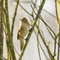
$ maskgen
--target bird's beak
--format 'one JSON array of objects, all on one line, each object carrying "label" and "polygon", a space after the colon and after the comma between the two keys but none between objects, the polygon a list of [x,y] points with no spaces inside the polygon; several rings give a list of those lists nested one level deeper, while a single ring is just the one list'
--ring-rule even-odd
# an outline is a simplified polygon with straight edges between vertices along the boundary
[{"label": "bird's beak", "polygon": [[20,21],[22,20],[20,19],[19,19]]}]

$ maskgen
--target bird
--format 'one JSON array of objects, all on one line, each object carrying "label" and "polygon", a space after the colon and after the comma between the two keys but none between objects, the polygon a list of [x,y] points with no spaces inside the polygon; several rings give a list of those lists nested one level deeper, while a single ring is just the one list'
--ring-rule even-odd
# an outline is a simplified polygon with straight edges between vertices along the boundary
[{"label": "bird", "polygon": [[30,25],[28,21],[25,17],[22,17],[20,20],[20,24],[18,25],[17,38],[20,42],[20,52],[22,50],[24,43],[24,38],[28,32],[30,28]]}]

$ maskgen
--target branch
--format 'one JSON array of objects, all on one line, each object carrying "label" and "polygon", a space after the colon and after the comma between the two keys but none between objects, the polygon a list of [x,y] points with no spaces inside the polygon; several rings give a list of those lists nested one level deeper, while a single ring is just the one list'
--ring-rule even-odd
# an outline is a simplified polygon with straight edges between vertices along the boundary
[{"label": "branch", "polygon": [[[37,46],[38,50],[39,60],[41,60],[41,58],[39,46],[39,37],[38,36],[39,34],[37,29],[37,36],[36,34],[37,38]],[[39,21],[38,19],[38,29],[39,27],[40,19]]]},{"label": "branch", "polygon": [[[0,60],[3,60],[2,55],[3,57],[3,21],[4,17],[3,14],[3,10],[1,6],[0,7]],[[3,0],[1,0],[0,4],[1,2],[3,7]]]},{"label": "branch", "polygon": [[[53,57],[53,56],[48,46],[47,45],[45,40],[41,34],[41,32],[39,30],[38,26],[36,24],[36,27],[38,30],[40,36],[45,46],[46,47],[49,54],[50,58]],[[53,60],[55,60],[54,58]]]},{"label": "branch", "polygon": [[59,23],[58,13],[57,8],[57,0],[53,0],[55,1],[55,9],[57,21]]},{"label": "branch", "polygon": [[11,36],[13,36],[13,34],[14,24],[16,16],[19,3],[19,0],[17,0],[17,4],[16,5],[15,10],[12,21],[11,32]]},{"label": "branch", "polygon": [[0,1],[0,5],[6,16],[6,13],[7,15],[6,11]]},{"label": "branch", "polygon": [[19,4],[22,9],[31,16],[33,15],[31,14],[24,8],[23,8],[21,4]]},{"label": "branch", "polygon": [[[12,60],[16,60],[14,49],[12,39],[11,40],[10,28],[9,18],[8,5],[8,0],[4,0],[4,5],[5,3],[4,7],[5,6],[4,8],[6,9],[6,14],[7,12],[6,17],[4,14],[4,22],[5,26],[4,24],[5,28],[6,33],[5,34],[6,40],[7,52],[7,56],[9,60],[11,58],[9,58],[11,54],[11,56]],[[9,56],[9,54],[10,54],[10,55]]]}]

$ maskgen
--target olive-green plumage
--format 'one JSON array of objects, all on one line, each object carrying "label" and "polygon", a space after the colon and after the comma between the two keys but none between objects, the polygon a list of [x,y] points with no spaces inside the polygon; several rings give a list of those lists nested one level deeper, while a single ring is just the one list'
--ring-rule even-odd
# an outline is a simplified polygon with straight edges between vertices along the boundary
[{"label": "olive-green plumage", "polygon": [[28,32],[30,28],[30,26],[27,19],[24,17],[20,19],[20,25],[18,27],[17,35],[17,39],[20,40],[20,49],[21,51],[24,44],[24,35],[25,37]]}]

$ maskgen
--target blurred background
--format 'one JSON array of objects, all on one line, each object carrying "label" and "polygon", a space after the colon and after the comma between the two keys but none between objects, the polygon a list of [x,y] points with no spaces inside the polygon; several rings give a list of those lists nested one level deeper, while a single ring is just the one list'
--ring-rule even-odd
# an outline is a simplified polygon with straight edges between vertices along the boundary
[{"label": "blurred background", "polygon": [[[46,23],[49,25],[56,34],[58,33],[58,29],[56,17],[55,10],[55,5],[54,0],[46,0],[45,5],[44,3],[43,11],[42,9],[41,15]],[[37,45],[37,38],[35,32],[34,34],[34,30],[33,32],[30,39],[25,51],[24,54],[22,58],[22,60],[39,60],[38,50]],[[22,17],[26,17],[31,25],[32,21],[31,23],[32,17],[23,10],[20,6],[20,5],[18,7],[16,18],[15,21],[14,29],[13,38],[13,42],[16,49],[19,54],[21,53],[20,48],[20,43],[18,39],[17,41],[17,32],[18,26],[20,21],[18,20],[22,18]],[[42,29],[45,39],[47,44],[49,44],[50,51],[51,51],[53,55],[54,47],[54,41],[48,32],[43,22],[40,20],[40,24],[39,25],[40,29]],[[14,10],[16,5],[16,1],[15,0],[11,1],[13,0],[8,0],[9,15],[10,25],[10,27],[12,23],[12,19],[14,12]],[[31,5],[33,5],[30,1],[32,0],[20,0],[19,4],[20,4],[26,9],[30,14],[32,11]],[[39,36],[39,41],[42,47],[45,52],[45,53],[49,59],[49,56],[47,52],[47,50],[44,45],[40,37]],[[46,60],[46,58],[43,53],[42,49],[39,47],[40,48],[40,52],[41,60]],[[6,50],[5,46],[6,48],[6,43],[5,42],[6,42],[4,38],[4,56],[6,59],[7,57]],[[40,0],[37,0],[37,9],[38,9],[40,4]],[[19,56],[16,52],[15,50],[16,57],[18,60]],[[32,1],[35,2],[35,0]],[[57,49],[56,52],[57,54]]]}]

